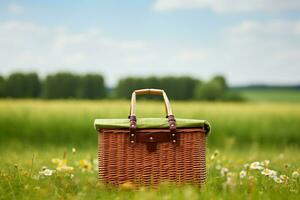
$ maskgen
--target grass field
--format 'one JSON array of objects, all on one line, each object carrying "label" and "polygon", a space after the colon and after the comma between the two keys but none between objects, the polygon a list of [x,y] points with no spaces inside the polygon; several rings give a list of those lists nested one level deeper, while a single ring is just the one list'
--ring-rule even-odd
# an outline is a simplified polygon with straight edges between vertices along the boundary
[{"label": "grass field", "polygon": [[[63,101],[1,100],[0,105],[0,199],[140,199],[256,199],[299,199],[300,185],[300,138],[299,134],[300,126],[300,103],[259,103],[255,102],[237,103],[208,103],[186,102],[171,102],[176,117],[208,119],[212,125],[212,132],[208,140],[208,178],[206,186],[201,189],[190,185],[172,187],[168,184],[164,184],[157,189],[137,188],[130,183],[117,188],[107,187],[97,182],[96,162],[97,148],[96,134],[93,128],[93,119],[98,118],[127,118],[129,106],[129,101]],[[151,102],[139,101],[137,106],[138,112],[138,117],[159,117],[164,116],[162,102]],[[253,163],[251,167],[244,165]]]},{"label": "grass field", "polygon": [[[299,199],[300,181],[299,172],[300,174],[300,158],[299,149],[279,148],[281,149],[258,149],[254,148],[238,150],[236,149],[219,150],[209,149],[208,158],[208,179],[205,187],[201,188],[187,185],[183,186],[174,186],[170,184],[162,184],[158,189],[142,188],[135,188],[134,185],[125,184],[117,188],[108,187],[97,182],[97,167],[93,160],[96,158],[96,148],[86,149],[77,149],[74,154],[71,149],[63,148],[39,147],[41,148],[29,148],[25,150],[14,150],[13,148],[1,149],[0,180],[0,199],[109,199],[204,199]],[[267,163],[266,159],[270,161],[267,168],[277,171],[278,177],[283,176],[278,183],[272,178],[262,174],[265,170],[257,170],[244,165],[258,161]],[[68,168],[61,168],[60,163],[57,163],[57,157],[61,162],[65,162]],[[56,170],[52,175],[45,175],[45,171]],[[241,172],[246,173],[245,177],[240,175]],[[43,171],[43,167],[48,169]]]},{"label": "grass field", "polygon": [[300,90],[292,89],[241,89],[239,91],[244,99],[249,100],[247,101],[266,102],[300,102]]},{"label": "grass field", "polygon": [[[129,101],[60,101],[6,100],[0,102],[0,141],[6,143],[13,142],[15,146],[25,144],[34,144],[39,145],[43,144],[66,145],[87,145],[96,144],[96,133],[93,126],[93,122],[95,118],[127,118],[129,111]],[[209,145],[218,146],[241,145],[266,145],[270,146],[287,145],[300,146],[299,134],[300,126],[300,104],[278,103],[208,103],[186,102],[172,102],[173,109],[176,117],[206,119],[213,125],[212,130],[213,133],[209,139]],[[137,112],[137,117],[161,117],[165,115],[163,106],[161,102],[138,102]]]}]

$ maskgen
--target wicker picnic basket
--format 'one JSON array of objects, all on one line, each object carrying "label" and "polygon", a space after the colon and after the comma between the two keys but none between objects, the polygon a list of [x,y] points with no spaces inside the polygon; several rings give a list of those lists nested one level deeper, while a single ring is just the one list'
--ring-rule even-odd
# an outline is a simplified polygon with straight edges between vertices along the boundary
[{"label": "wicker picnic basket", "polygon": [[[163,90],[155,89],[144,89],[140,90],[135,90],[132,95],[129,119],[95,119],[95,127],[98,132],[99,152],[98,156],[99,162],[99,178],[102,182],[113,185],[118,185],[129,182],[138,185],[146,186],[151,185],[156,185],[162,182],[189,183],[200,185],[204,183],[206,178],[206,137],[210,130],[209,124],[206,120],[184,119],[175,119],[167,95]],[[141,95],[146,94],[162,95],[164,99],[167,118],[137,118],[135,114],[136,112],[136,95]]]}]

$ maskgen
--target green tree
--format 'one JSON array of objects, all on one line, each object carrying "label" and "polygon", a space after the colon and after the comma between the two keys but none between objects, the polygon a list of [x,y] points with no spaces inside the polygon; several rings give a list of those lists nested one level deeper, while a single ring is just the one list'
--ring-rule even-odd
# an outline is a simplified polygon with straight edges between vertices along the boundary
[{"label": "green tree", "polygon": [[50,75],[47,76],[45,81],[44,84],[44,97],[50,99],[74,98],[76,98],[78,94],[80,81],[80,77],[71,73],[63,72],[62,72]]},{"label": "green tree", "polygon": [[5,97],[5,80],[1,75],[0,78],[0,97]]},{"label": "green tree", "polygon": [[35,73],[30,73],[25,75],[25,82],[26,80],[25,87],[25,97],[29,97],[36,98],[40,96],[41,90],[41,83],[37,74]]},{"label": "green tree", "polygon": [[5,84],[5,92],[6,96],[14,98],[35,98],[39,96],[40,94],[41,84],[39,80],[38,75],[35,73],[30,73],[26,74],[20,73],[12,73],[8,78]]},{"label": "green tree", "polygon": [[195,99],[202,100],[208,100],[212,101],[221,100],[226,93],[226,92],[228,88],[225,78],[221,76],[216,76],[211,80],[205,83],[198,83],[198,84],[195,89],[194,96]]},{"label": "green tree", "polygon": [[224,91],[228,89],[228,87],[225,77],[223,76],[217,75],[219,76],[212,77],[214,78],[210,81],[218,83],[222,89]]},{"label": "green tree", "polygon": [[117,97],[120,98],[130,99],[131,95],[132,92],[137,89],[142,89],[146,87],[146,81],[145,81],[141,78],[137,78],[130,77],[126,78],[120,79],[116,88]]},{"label": "green tree", "polygon": [[22,73],[12,73],[8,78],[5,85],[5,92],[8,97],[17,98],[22,98],[26,97],[26,89],[27,91],[26,84],[26,78],[24,74]]},{"label": "green tree", "polygon": [[80,98],[89,99],[97,99],[104,98],[106,95],[106,90],[104,82],[104,78],[100,75],[88,74],[80,78],[81,79],[78,93],[78,97]]},{"label": "green tree", "polygon": [[[145,88],[154,88],[163,89],[167,92],[168,96],[172,99],[180,100],[184,100],[191,99],[193,96],[193,92],[195,87],[197,83],[197,80],[189,77],[175,77],[167,76],[169,77],[156,78],[158,77],[136,78],[131,77],[125,78],[120,80],[116,88],[117,97],[121,98],[125,98],[129,99],[133,90]],[[150,96],[144,96],[141,98],[145,98],[156,99],[160,97]]]}]

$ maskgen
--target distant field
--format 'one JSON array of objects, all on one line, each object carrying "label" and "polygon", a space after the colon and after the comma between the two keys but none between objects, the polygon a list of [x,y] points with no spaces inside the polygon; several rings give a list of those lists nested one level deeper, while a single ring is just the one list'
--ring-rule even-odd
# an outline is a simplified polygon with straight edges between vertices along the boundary
[{"label": "distant field", "polygon": [[270,102],[300,102],[300,90],[286,89],[242,89],[240,90],[239,90],[244,98],[247,100],[251,101]]},{"label": "distant field", "polygon": [[[16,146],[27,144],[32,144],[39,145],[43,144],[60,145],[85,145],[96,144],[97,137],[93,125],[94,118],[127,118],[129,111],[129,101],[53,101],[31,100],[0,100],[0,143],[5,144],[11,142]],[[233,146],[266,145],[293,145],[300,146],[300,138],[299,134],[300,126],[300,103],[258,103],[254,102],[232,103],[211,103],[189,102],[181,102],[171,101],[173,108],[176,117],[185,118],[207,119],[212,125],[212,133],[209,139],[209,145],[227,147]],[[158,101],[138,101],[137,109],[138,117],[161,117],[165,116],[162,103]]]}]

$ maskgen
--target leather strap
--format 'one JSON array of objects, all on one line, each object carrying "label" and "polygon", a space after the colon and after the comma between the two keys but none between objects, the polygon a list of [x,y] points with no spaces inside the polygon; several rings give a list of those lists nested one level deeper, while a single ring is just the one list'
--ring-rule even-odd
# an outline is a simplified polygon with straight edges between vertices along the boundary
[{"label": "leather strap", "polygon": [[180,134],[176,132],[176,121],[174,115],[171,115],[166,118],[168,118],[170,133],[171,133],[170,138],[172,143],[175,144],[175,143],[179,144],[179,138],[178,134]]},{"label": "leather strap", "polygon": [[136,116],[131,116],[129,117],[130,121],[130,125],[129,130],[130,128],[129,135],[130,133],[129,140],[130,138],[130,143],[133,144],[136,142]]}]

